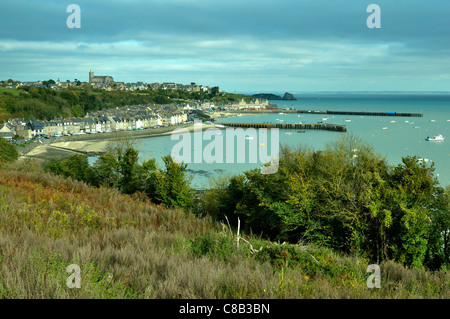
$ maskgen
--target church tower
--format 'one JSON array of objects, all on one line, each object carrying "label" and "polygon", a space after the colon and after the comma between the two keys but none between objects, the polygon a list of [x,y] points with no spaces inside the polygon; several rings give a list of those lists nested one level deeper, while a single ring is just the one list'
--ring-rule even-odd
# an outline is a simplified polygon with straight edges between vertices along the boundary
[{"label": "church tower", "polygon": [[94,73],[90,70],[89,75],[89,83],[92,84],[93,82],[94,77]]}]

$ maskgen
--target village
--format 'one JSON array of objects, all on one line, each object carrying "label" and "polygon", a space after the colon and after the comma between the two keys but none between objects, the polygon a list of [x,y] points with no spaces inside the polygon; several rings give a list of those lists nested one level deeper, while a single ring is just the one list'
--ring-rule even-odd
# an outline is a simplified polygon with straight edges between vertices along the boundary
[{"label": "village", "polygon": [[[164,105],[133,105],[102,110],[89,113],[82,117],[56,118],[52,120],[37,119],[32,116],[26,120],[22,118],[13,118],[4,123],[0,123],[0,136],[15,144],[25,143],[31,139],[42,138],[48,139],[56,137],[104,133],[153,129],[191,123],[196,119],[214,121],[214,114],[218,112],[224,112],[246,110],[254,110],[277,109],[275,105],[270,104],[268,100],[260,98],[247,99],[241,98],[240,100],[218,105],[208,100],[187,102],[182,104],[176,103]],[[44,87],[56,90],[63,89],[76,85],[88,84],[93,88],[104,90],[142,90],[147,88],[169,90],[205,91],[209,92],[213,89],[208,86],[198,85],[193,82],[187,85],[171,83],[158,83],[146,84],[142,82],[132,83],[115,82],[111,76],[95,76],[91,70],[89,76],[89,82],[81,82],[77,80],[70,82],[53,81],[11,82],[5,88],[16,89],[24,86],[37,87]],[[212,88],[220,91],[218,87]]]}]

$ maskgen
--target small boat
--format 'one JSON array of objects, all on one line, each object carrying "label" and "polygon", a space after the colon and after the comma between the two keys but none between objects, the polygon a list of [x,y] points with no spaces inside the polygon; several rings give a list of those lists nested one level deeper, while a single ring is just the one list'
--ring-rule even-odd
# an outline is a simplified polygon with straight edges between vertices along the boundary
[{"label": "small boat", "polygon": [[244,138],[248,140],[253,140],[253,137],[252,136],[248,136]]},{"label": "small boat", "polygon": [[431,139],[428,135],[425,140],[428,141],[444,141],[445,137],[443,135],[439,135],[437,136],[435,136],[432,138]]},{"label": "small boat", "polygon": [[387,127],[383,127],[383,130],[387,130],[389,128]]},{"label": "small boat", "polygon": [[299,130],[296,132],[301,133],[305,133],[307,131],[303,130]]},{"label": "small boat", "polygon": [[435,122],[435,120],[430,120],[430,122]]},{"label": "small boat", "polygon": [[326,121],[330,118],[326,117],[321,119],[323,120],[321,121]]},{"label": "small boat", "polygon": [[351,120],[350,119],[346,119],[345,122],[351,122]]},{"label": "small boat", "polygon": [[261,148],[262,146],[266,146],[266,144],[262,143],[260,144]]},{"label": "small boat", "polygon": [[406,119],[405,123],[409,123],[408,119],[407,121]]},{"label": "small boat", "polygon": [[415,126],[414,129],[419,129],[421,127]]},{"label": "small boat", "polygon": [[395,120],[391,120],[390,123],[396,123],[396,121]]},{"label": "small boat", "polygon": [[285,135],[293,135],[293,133],[292,132],[289,132],[285,133]]}]

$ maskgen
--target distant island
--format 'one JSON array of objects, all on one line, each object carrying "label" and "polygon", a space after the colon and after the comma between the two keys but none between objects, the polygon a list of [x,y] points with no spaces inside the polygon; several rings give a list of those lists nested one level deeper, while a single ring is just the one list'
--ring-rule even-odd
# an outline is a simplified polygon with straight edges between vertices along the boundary
[{"label": "distant island", "polygon": [[270,100],[298,100],[290,93],[286,92],[282,98],[281,96],[269,93],[261,93],[252,95],[253,97],[265,99]]}]

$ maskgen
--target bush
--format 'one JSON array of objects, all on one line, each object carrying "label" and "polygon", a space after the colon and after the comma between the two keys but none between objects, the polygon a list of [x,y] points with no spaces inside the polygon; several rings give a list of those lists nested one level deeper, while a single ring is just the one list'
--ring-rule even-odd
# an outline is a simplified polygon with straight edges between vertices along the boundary
[{"label": "bush", "polygon": [[448,235],[450,231],[449,214],[449,197],[438,184],[433,174],[434,168],[418,161],[418,157],[404,157],[401,164],[393,166],[357,138],[351,136],[339,140],[320,151],[282,147],[278,173],[264,176],[256,169],[233,177],[216,189],[206,191],[199,203],[214,203],[213,215],[221,219],[224,213],[234,225],[239,217],[245,230],[263,234],[267,238],[294,243],[301,241],[314,243],[348,253],[354,252],[366,256],[374,262],[393,259],[411,267],[420,268],[427,264],[437,269],[449,263]]},{"label": "bush", "polygon": [[15,147],[7,141],[2,137],[0,137],[0,164],[3,162],[13,162],[18,159],[18,153]]}]

